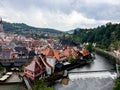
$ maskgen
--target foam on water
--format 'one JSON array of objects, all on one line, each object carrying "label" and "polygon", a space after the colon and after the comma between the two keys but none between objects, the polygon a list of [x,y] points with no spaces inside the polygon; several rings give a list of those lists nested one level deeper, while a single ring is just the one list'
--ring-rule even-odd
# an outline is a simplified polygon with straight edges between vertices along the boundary
[{"label": "foam on water", "polygon": [[111,77],[113,79],[117,78],[117,73],[113,72],[108,72],[110,71],[106,72],[98,72],[84,73],[69,73],[69,79],[72,80],[80,79],[83,78],[81,79],[92,78],[106,78]]},{"label": "foam on water", "polygon": [[114,85],[114,81],[117,76],[118,75],[114,72],[94,72],[90,73],[69,73],[69,77],[70,79],[68,83],[68,85],[58,84],[55,85],[54,90],[112,90],[112,89]]}]

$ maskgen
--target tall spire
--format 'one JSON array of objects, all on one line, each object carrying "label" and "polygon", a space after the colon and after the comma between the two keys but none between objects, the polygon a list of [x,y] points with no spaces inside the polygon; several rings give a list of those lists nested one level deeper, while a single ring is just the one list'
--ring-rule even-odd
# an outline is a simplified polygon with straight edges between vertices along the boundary
[{"label": "tall spire", "polygon": [[0,16],[0,32],[3,32],[3,27],[2,18]]}]

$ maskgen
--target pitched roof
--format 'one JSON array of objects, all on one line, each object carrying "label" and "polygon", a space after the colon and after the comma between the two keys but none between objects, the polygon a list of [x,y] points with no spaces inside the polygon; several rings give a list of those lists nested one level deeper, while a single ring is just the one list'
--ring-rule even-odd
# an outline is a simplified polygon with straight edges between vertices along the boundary
[{"label": "pitched roof", "polygon": [[54,54],[54,50],[52,49],[47,49],[43,51],[43,55],[44,54],[47,56],[52,56],[53,58]]},{"label": "pitched roof", "polygon": [[10,59],[11,56],[11,52],[14,50],[12,49],[2,49],[0,52],[0,58],[3,59]]},{"label": "pitched roof", "polygon": [[48,57],[53,57],[57,59],[59,61],[64,59],[65,57],[65,55],[63,53],[58,50],[52,49],[45,49],[47,50],[43,51],[43,54]]},{"label": "pitched roof", "polygon": [[21,52],[25,54],[26,55],[28,55],[28,49],[27,51],[26,47],[18,46],[20,47],[15,47],[15,50],[20,53]]},{"label": "pitched roof", "polygon": [[61,61],[67,58],[63,53],[63,52],[57,50],[56,52],[56,50],[54,51],[56,59],[59,61]]},{"label": "pitched roof", "polygon": [[69,49],[65,49],[63,52],[64,55],[68,57],[70,56],[70,50]]},{"label": "pitched roof", "polygon": [[39,55],[39,56],[44,64],[46,66],[50,68],[54,68],[46,61],[46,57],[45,57],[41,55]]},{"label": "pitched roof", "polygon": [[42,69],[42,65],[40,65],[40,64],[37,57],[34,57],[33,61],[26,67],[25,68],[34,72],[39,69],[41,70]]},{"label": "pitched roof", "polygon": [[84,56],[86,56],[90,54],[88,50],[83,50],[79,52]]}]

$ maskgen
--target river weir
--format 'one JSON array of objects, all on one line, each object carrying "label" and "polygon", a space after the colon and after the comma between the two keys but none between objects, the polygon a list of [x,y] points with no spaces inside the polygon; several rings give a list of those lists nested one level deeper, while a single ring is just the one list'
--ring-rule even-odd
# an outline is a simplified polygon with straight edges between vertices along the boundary
[{"label": "river weir", "polygon": [[115,70],[114,70],[115,68],[107,59],[97,54],[96,55],[96,59],[92,63],[85,66],[83,66],[79,68],[74,69],[70,71],[69,70],[68,78],[69,76],[69,81],[68,85],[64,85],[59,83],[55,85],[55,90],[112,90],[112,89],[114,85],[114,81],[117,77],[117,74]]},{"label": "river weir", "polygon": [[89,73],[91,72],[87,73],[70,73],[69,75],[69,79],[75,81],[73,80],[81,79],[94,78],[106,78],[111,77],[109,78],[115,79],[117,76],[116,72],[111,72],[107,71],[109,72],[105,71],[107,72],[93,72]]},{"label": "river weir", "polygon": [[[117,79],[117,74],[115,70],[115,66],[111,64],[107,58],[104,58],[104,57],[97,54],[94,56],[96,56],[95,60],[91,63],[84,66],[81,66],[77,68],[73,69],[69,71],[68,70],[68,75],[69,81],[67,85],[61,84],[62,83],[58,83],[54,86],[54,90],[112,90],[112,89],[114,85],[114,81],[116,77]],[[12,85],[6,84],[8,85],[0,85],[0,90],[26,90],[26,89],[23,84],[10,84]]]}]

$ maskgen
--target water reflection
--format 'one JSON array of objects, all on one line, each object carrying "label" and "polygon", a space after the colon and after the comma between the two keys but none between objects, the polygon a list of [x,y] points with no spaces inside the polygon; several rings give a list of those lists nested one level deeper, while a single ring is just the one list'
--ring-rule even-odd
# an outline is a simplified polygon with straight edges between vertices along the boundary
[{"label": "water reflection", "polygon": [[71,72],[75,72],[79,71],[77,72],[84,71],[92,71],[105,70],[109,70],[114,68],[115,67],[111,64],[110,64],[109,60],[108,60],[105,58],[97,54],[96,53],[96,57],[93,62],[85,66],[82,66],[82,67],[71,70]]},{"label": "water reflection", "polygon": [[[57,84],[55,87],[55,90],[112,90],[112,88],[114,85],[114,80],[117,76],[116,72],[112,72],[106,71],[108,72],[100,72],[84,73],[70,73],[69,76],[70,80],[68,85]],[[74,72],[89,71],[109,70],[114,68],[114,66],[108,62],[110,61],[105,58],[101,56],[96,54],[96,59],[92,63],[85,66],[82,66],[82,67],[71,70],[70,72]]]}]

